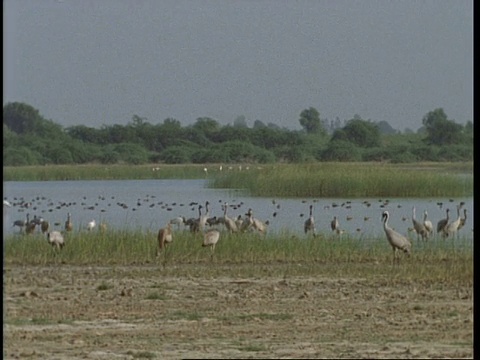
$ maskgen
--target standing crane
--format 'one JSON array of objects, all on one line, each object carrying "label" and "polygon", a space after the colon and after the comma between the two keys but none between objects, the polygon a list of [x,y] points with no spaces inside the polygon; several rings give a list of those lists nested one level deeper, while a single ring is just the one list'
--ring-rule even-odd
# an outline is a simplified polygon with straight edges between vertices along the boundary
[{"label": "standing crane", "polygon": [[393,262],[397,261],[397,252],[398,250],[402,251],[408,255],[410,255],[411,249],[411,242],[404,236],[389,227],[388,222],[389,216],[390,216],[388,211],[384,211],[382,215],[383,225],[384,229],[387,239],[393,250],[394,254]]},{"label": "standing crane", "polygon": [[310,205],[309,208],[309,217],[304,223],[304,230],[305,234],[309,233],[310,231],[313,235],[314,238],[316,235],[315,223],[313,213],[313,205]]}]

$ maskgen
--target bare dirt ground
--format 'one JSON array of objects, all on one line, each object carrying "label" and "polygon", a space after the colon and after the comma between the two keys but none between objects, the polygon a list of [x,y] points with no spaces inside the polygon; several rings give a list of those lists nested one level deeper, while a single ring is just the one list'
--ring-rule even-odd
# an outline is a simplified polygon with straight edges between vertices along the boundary
[{"label": "bare dirt ground", "polygon": [[442,284],[422,285],[418,282],[393,282],[356,278],[284,277],[271,276],[246,278],[236,277],[235,266],[225,267],[218,277],[202,275],[202,266],[166,270],[157,266],[87,267],[59,265],[42,267],[26,266],[9,266],[4,269],[4,359],[169,359],[192,358],[473,358],[473,288]]}]

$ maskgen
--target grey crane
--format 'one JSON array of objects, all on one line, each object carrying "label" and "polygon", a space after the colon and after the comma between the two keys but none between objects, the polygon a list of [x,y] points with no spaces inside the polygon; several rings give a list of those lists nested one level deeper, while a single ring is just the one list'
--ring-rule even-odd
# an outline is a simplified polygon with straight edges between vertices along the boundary
[{"label": "grey crane", "polygon": [[24,220],[15,220],[13,224],[13,226],[15,226],[19,227],[20,233],[26,225],[30,222],[29,218],[29,214],[27,212],[26,217],[26,219]]},{"label": "grey crane", "polygon": [[[206,201],[205,206],[205,213],[204,215],[200,215],[199,225],[199,229],[203,231],[205,228],[207,221],[210,216],[209,201]],[[200,208],[199,209],[200,211]]]},{"label": "grey crane", "polygon": [[415,231],[417,234],[417,241],[420,235],[423,241],[428,239],[428,232],[426,228],[422,222],[416,220],[416,210],[414,205],[412,208],[412,219],[413,227]]},{"label": "grey crane", "polygon": [[385,210],[382,215],[383,225],[384,229],[387,239],[393,250],[394,254],[393,261],[397,260],[397,251],[400,250],[409,255],[411,251],[411,242],[404,236],[394,230],[388,226],[389,212]]},{"label": "grey crane", "polygon": [[334,217],[330,224],[331,226],[332,231],[337,231],[335,230],[339,229],[339,222],[336,216],[334,216]]},{"label": "grey crane", "polygon": [[210,247],[211,249],[211,257],[213,257],[213,252],[214,254],[215,247],[218,242],[220,237],[220,232],[215,229],[211,229],[204,232],[203,242],[202,243],[202,247]]},{"label": "grey crane", "polygon": [[46,234],[48,232],[49,228],[49,223],[48,221],[44,219],[41,223],[41,230],[43,234]]},{"label": "grey crane", "polygon": [[181,225],[185,225],[186,224],[186,220],[185,217],[181,216],[179,216],[170,220],[170,224],[175,225],[177,225],[177,229],[179,230]]},{"label": "grey crane", "polygon": [[467,209],[464,209],[464,216],[465,217],[461,218],[459,226],[458,225],[457,231],[461,229],[465,225],[467,218]]},{"label": "grey crane", "polygon": [[224,220],[225,226],[229,232],[234,233],[238,232],[238,228],[236,222],[232,218],[228,217],[227,212],[228,207],[228,203],[226,201],[224,204]]},{"label": "grey crane", "polygon": [[166,225],[167,226],[160,229],[159,230],[157,236],[158,245],[157,252],[157,257],[159,256],[163,248],[164,249],[169,244],[173,241],[172,229],[171,228],[171,224],[170,222]]},{"label": "grey crane", "polygon": [[71,231],[73,230],[73,224],[71,220],[71,213],[68,213],[67,215],[67,219],[65,223],[65,230],[70,232]]},{"label": "grey crane", "polygon": [[457,219],[446,225],[443,230],[443,236],[445,237],[454,236],[457,232],[461,222],[460,208],[461,210],[462,206],[463,205],[457,205]]},{"label": "grey crane", "polygon": [[251,207],[245,215],[247,216],[247,220],[244,224],[244,230],[248,230],[250,227],[256,230],[260,233],[264,235],[266,235],[267,227],[269,225],[269,221],[263,222],[253,216],[253,212]]},{"label": "grey crane", "polygon": [[305,234],[311,232],[315,238],[316,234],[315,223],[313,213],[313,205],[310,205],[309,208],[309,217],[304,223],[304,230]]},{"label": "grey crane", "polygon": [[426,228],[428,237],[433,234],[433,225],[431,221],[429,220],[428,219],[428,214],[427,210],[424,211],[424,215],[423,224],[425,228]]},{"label": "grey crane", "polygon": [[449,221],[449,214],[450,210],[448,207],[446,210],[446,218],[442,219],[443,220],[438,221],[437,226],[437,233],[439,234],[443,233],[444,229],[448,223]]}]

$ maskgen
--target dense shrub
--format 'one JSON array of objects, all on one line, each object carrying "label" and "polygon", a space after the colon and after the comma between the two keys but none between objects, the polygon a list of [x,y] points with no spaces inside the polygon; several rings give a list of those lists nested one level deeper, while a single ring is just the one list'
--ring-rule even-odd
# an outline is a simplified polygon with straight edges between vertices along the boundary
[{"label": "dense shrub", "polygon": [[342,140],[337,140],[335,141],[331,141],[327,147],[320,155],[320,160],[327,161],[361,161],[362,157],[360,149],[350,142]]}]

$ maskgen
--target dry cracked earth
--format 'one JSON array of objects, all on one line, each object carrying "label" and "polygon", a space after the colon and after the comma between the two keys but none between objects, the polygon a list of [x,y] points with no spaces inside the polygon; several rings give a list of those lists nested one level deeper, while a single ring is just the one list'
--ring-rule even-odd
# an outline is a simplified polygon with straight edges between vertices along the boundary
[{"label": "dry cracked earth", "polygon": [[360,278],[282,277],[271,276],[246,278],[237,277],[234,266],[225,267],[214,277],[204,275],[202,266],[191,266],[190,270],[172,268],[167,271],[157,266],[89,267],[57,265],[53,266],[8,266],[4,268],[4,359],[144,359],[229,358],[473,358],[473,288],[441,284],[397,283]]}]

